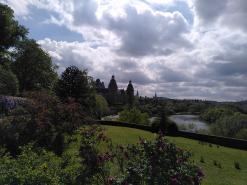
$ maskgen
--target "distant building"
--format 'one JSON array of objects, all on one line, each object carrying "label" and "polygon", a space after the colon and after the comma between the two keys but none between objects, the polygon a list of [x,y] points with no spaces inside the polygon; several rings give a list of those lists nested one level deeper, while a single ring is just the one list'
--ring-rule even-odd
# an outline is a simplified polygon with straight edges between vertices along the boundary
[{"label": "distant building", "polygon": [[[126,91],[123,89],[119,89],[114,75],[112,75],[112,77],[109,83],[108,88],[105,88],[104,82],[101,82],[100,79],[97,79],[95,82],[95,86],[97,93],[98,93],[104,96],[110,105],[126,104],[128,100],[128,96]],[[131,84],[132,88],[133,86],[131,83],[127,85],[129,86]],[[134,91],[134,88],[133,89]]]}]

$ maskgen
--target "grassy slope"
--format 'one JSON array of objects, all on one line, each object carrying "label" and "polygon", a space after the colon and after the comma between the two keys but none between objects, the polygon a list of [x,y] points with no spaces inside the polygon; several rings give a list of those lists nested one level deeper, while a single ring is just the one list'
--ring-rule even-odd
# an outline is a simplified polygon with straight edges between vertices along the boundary
[{"label": "grassy slope", "polygon": [[[206,175],[206,177],[203,182],[203,185],[247,185],[247,151],[243,151],[224,147],[217,148],[214,144],[211,148],[209,145],[201,145],[198,141],[177,137],[168,137],[169,141],[174,143],[178,146],[186,150],[189,150],[193,155],[193,159],[197,165],[202,167]],[[111,138],[114,143],[129,144],[136,143],[139,137],[143,137],[147,139],[153,139],[155,136],[155,134],[135,129],[121,127],[105,126],[107,136]],[[234,166],[234,161],[238,161],[240,164],[241,170],[236,170]],[[222,169],[219,168],[213,164],[213,159],[221,163]],[[201,163],[200,160],[201,156],[203,156],[205,163]]]}]

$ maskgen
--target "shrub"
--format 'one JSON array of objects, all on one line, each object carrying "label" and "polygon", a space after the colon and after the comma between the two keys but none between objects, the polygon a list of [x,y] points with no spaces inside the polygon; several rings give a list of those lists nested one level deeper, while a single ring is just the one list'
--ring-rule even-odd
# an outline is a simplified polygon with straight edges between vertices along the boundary
[{"label": "shrub", "polygon": [[200,116],[201,118],[211,124],[216,122],[219,119],[227,115],[229,116],[234,114],[234,111],[232,109],[225,107],[212,107],[214,108],[210,108],[203,112]]},{"label": "shrub", "polygon": [[[112,144],[96,126],[92,128],[81,130],[82,138],[80,150],[80,155],[82,159],[82,165],[84,168],[79,179],[82,184],[98,184],[107,185],[112,184],[116,185],[129,184],[151,184],[155,185],[166,184],[178,184],[183,185],[200,184],[201,181],[204,175],[201,169],[189,162],[190,153],[186,152],[167,142],[162,135],[158,136],[155,141],[147,141],[143,139],[136,145],[130,145],[126,147],[120,146],[114,147]],[[105,147],[107,144],[107,149],[102,152],[97,148],[101,142],[105,143]],[[111,166],[116,166],[114,174],[112,173]]]},{"label": "shrub", "polygon": [[229,137],[238,137],[244,139],[246,134],[245,131],[245,129],[247,129],[247,116],[246,114],[236,113],[232,114],[234,115],[228,115],[221,118],[217,120],[215,124],[211,125],[210,129],[213,134],[218,135]]},{"label": "shrub", "polygon": [[1,64],[0,67],[0,95],[16,95],[18,93],[19,89],[19,84],[17,79],[13,72],[9,69],[5,69]]},{"label": "shrub", "polygon": [[215,166],[219,165],[218,164],[216,160],[213,160],[213,165]]},{"label": "shrub", "polygon": [[1,155],[1,149],[0,152],[0,170],[1,168],[0,177],[0,184],[12,185],[16,184],[21,185],[33,185],[31,184],[40,185],[45,185],[43,184],[52,185],[76,185],[76,180],[75,180],[78,175],[80,170],[80,166],[74,164],[73,161],[75,159],[71,159],[72,156],[67,156],[65,159],[65,156],[61,157],[56,156],[54,153],[43,150],[41,149],[35,148],[29,144],[21,148],[21,153],[16,158],[12,158],[9,154],[5,153]]},{"label": "shrub", "polygon": [[244,129],[240,129],[237,133],[236,136],[236,138],[241,139],[247,140],[247,128],[242,128]]},{"label": "shrub", "polygon": [[105,115],[109,112],[109,110],[108,104],[105,98],[101,95],[96,95],[95,98],[96,101],[95,112],[98,119],[102,119],[100,118]]},{"label": "shrub", "polygon": [[202,171],[197,167],[187,162],[191,154],[185,152],[178,148],[173,144],[168,143],[160,134],[155,141],[148,141],[141,139],[139,144],[134,146],[127,147],[127,158],[129,159],[126,163],[125,173],[125,177],[124,181],[128,184],[140,184],[143,182],[147,184],[152,184],[156,185],[163,184],[184,184],[182,185],[191,184],[199,184],[202,179],[203,175]]},{"label": "shrub", "polygon": [[203,156],[201,156],[200,161],[201,163],[205,163]]},{"label": "shrub", "polygon": [[241,169],[240,166],[239,162],[236,162],[235,160],[234,164],[235,168],[239,170]]},{"label": "shrub", "polygon": [[122,111],[120,112],[119,117],[119,121],[127,122],[132,123],[148,125],[149,123],[149,117],[147,113],[143,113],[138,109],[134,107],[130,109],[126,108]]},{"label": "shrub", "polygon": [[86,116],[82,110],[81,105],[72,101],[72,100],[65,104],[59,101],[56,97],[44,92],[33,92],[26,95],[29,99],[28,103],[15,109],[10,112],[8,116],[1,120],[0,129],[0,144],[5,145],[8,150],[14,155],[19,153],[18,147],[26,144],[30,142],[35,142],[35,145],[44,147],[50,150],[53,150],[57,154],[61,154],[63,146],[64,134],[71,134],[80,126],[85,123]]},{"label": "shrub", "polygon": [[156,119],[155,120],[152,124],[153,131],[154,130],[159,131],[159,130],[164,133],[167,134],[172,135],[176,135],[177,131],[178,131],[178,127],[177,126],[173,121],[169,120],[165,114],[161,114],[161,117]]}]

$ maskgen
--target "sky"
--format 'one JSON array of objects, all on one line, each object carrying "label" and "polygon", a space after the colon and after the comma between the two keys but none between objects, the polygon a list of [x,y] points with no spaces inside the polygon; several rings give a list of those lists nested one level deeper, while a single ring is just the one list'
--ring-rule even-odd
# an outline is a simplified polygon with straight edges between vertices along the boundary
[{"label": "sky", "polygon": [[73,64],[81,69],[87,69],[90,76],[101,79],[107,86],[112,75],[115,75],[119,88],[126,88],[128,81],[132,80],[135,90],[138,90],[141,96],[154,96],[155,91],[159,97],[164,97],[184,99],[202,99],[222,101],[237,101],[247,99],[247,0],[114,0],[0,0],[0,2],[7,4],[14,10],[16,19],[23,25],[29,29],[29,37],[37,40],[41,47],[50,54],[54,63],[59,66],[58,71],[60,73]]}]

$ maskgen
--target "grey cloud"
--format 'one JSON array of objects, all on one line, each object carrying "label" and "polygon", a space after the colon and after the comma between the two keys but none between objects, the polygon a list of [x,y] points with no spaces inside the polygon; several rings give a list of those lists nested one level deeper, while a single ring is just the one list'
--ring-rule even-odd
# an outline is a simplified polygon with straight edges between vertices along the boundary
[{"label": "grey cloud", "polygon": [[110,66],[107,67],[106,72],[109,74],[113,73],[116,77],[120,83],[127,83],[131,80],[134,83],[142,85],[153,83],[154,83],[154,81],[148,77],[148,75],[143,71],[142,70],[141,66],[138,66],[137,61],[131,60],[125,60],[121,59],[119,60],[115,60],[114,65]]},{"label": "grey cloud", "polygon": [[120,60],[115,60],[115,64],[117,64],[120,69],[125,70],[132,70],[138,68],[138,66],[136,62],[132,60],[122,59]]},{"label": "grey cloud", "polygon": [[118,74],[119,78],[118,76],[120,82],[125,83],[129,82],[131,80],[134,84],[137,83],[135,84],[147,85],[154,82],[155,81],[153,81],[143,72],[136,70],[137,71],[126,72],[122,72]]},{"label": "grey cloud", "polygon": [[188,32],[188,25],[186,21],[180,13],[176,12],[169,16],[165,16],[162,14],[154,14],[150,11],[147,11],[140,13],[137,12],[136,8],[130,6],[126,6],[125,10],[127,17],[121,18],[116,19],[107,14],[104,15],[104,17],[107,21],[106,22],[107,28],[113,31],[121,38],[122,42],[121,48],[119,48],[118,53],[128,55],[137,56],[154,55],[161,54],[168,55],[172,53],[174,49],[184,48],[189,47],[191,43],[185,39],[184,34]]},{"label": "grey cloud", "polygon": [[228,0],[228,7],[224,15],[222,15],[222,22],[223,24],[235,29],[238,28],[239,28],[246,31],[247,29],[247,23],[246,19],[247,15],[247,1],[245,0]]},{"label": "grey cloud", "polygon": [[155,72],[158,77],[157,80],[158,83],[167,82],[186,82],[191,80],[189,76],[185,74],[187,73],[186,72],[182,70],[180,71],[175,70],[166,66],[165,64],[159,63],[158,62],[156,63],[150,64],[149,67],[151,69]]},{"label": "grey cloud", "polygon": [[79,0],[74,0],[73,5],[74,3],[74,9],[73,16],[75,25],[85,25],[83,24],[90,25],[96,25],[98,22],[96,15],[96,12],[98,8],[98,5],[96,1],[94,0],[83,0],[85,1]]},{"label": "grey cloud", "polygon": [[247,61],[243,62],[239,61],[230,61],[226,63],[223,63],[216,62],[209,64],[209,66],[208,67],[212,69],[217,74],[222,76],[226,76],[243,75],[247,75]]},{"label": "grey cloud", "polygon": [[189,80],[188,76],[187,76],[181,72],[175,71],[171,69],[167,68],[164,68],[159,72],[160,76],[159,81],[174,82],[184,82]]},{"label": "grey cloud", "polygon": [[[220,42],[222,44],[223,52],[218,52],[220,53],[212,58],[213,62],[208,65],[207,67],[212,71],[214,71],[215,75],[226,77],[224,76],[230,76],[228,77],[243,75],[243,76],[247,76],[247,44],[245,43],[240,43],[239,38],[233,37],[228,38],[228,40],[224,40]],[[236,39],[237,41],[233,40]],[[243,36],[242,39],[244,38]]]},{"label": "grey cloud", "polygon": [[245,31],[247,30],[247,23],[246,19],[247,15],[247,1],[245,0],[194,0],[194,4],[196,12],[203,24],[204,23],[213,23],[217,20],[219,20],[221,26],[223,26],[236,29],[241,29]]},{"label": "grey cloud", "polygon": [[228,0],[194,0],[194,3],[196,12],[199,16],[203,22],[208,23],[215,21],[221,14],[225,10]]},{"label": "grey cloud", "polygon": [[158,85],[156,90],[157,90],[158,95],[171,98],[179,98],[184,99],[182,98],[191,99],[196,99],[194,98],[201,99],[216,100],[220,101],[239,100],[240,100],[247,96],[247,87],[240,87],[242,88],[236,87],[227,87],[221,86],[221,84],[216,85],[211,87],[205,87],[203,84],[202,86],[189,83],[164,83]]}]

